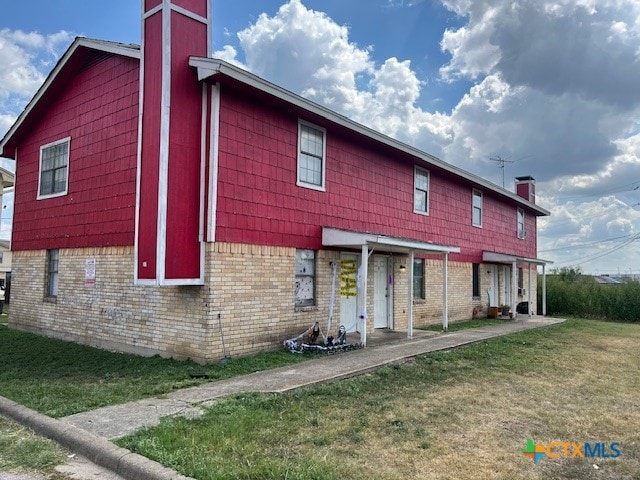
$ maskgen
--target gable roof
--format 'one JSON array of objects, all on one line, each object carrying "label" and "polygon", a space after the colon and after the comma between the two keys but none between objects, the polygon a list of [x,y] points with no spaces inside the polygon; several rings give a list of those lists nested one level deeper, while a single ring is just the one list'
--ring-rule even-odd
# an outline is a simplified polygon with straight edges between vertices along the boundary
[{"label": "gable roof", "polygon": [[409,145],[354,121],[336,112],[284,89],[230,63],[217,59],[194,56],[190,58],[189,64],[196,69],[199,81],[214,81],[225,80],[244,85],[257,90],[297,108],[303,110],[372,140],[377,143],[405,153],[423,162],[425,167],[433,166],[451,174],[456,177],[464,179],[473,185],[495,193],[501,197],[506,197],[518,204],[525,207],[537,216],[545,216],[550,215],[549,211],[495,184]]},{"label": "gable roof", "polygon": [[109,41],[91,39],[77,36],[68,49],[59,60],[42,85],[0,142],[0,156],[15,158],[15,151],[17,140],[32,115],[47,98],[53,96],[59,89],[64,87],[66,80],[74,76],[82,65],[101,55],[120,55],[140,59],[140,46]]}]

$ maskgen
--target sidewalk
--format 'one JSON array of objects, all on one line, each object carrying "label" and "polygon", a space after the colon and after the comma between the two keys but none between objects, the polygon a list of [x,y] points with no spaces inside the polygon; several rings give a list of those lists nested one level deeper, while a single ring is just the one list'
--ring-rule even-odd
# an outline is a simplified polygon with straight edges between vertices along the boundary
[{"label": "sidewalk", "polygon": [[302,363],[218,381],[176,391],[164,396],[146,399],[121,405],[106,407],[69,416],[61,419],[93,434],[108,439],[116,439],[132,433],[142,428],[157,425],[162,417],[173,415],[196,417],[203,413],[202,408],[219,398],[247,392],[284,392],[298,388],[359,375],[376,369],[384,365],[398,363],[419,355],[453,348],[518,331],[556,324],[564,320],[539,317],[534,317],[488,327],[469,329],[451,333],[436,334],[429,337],[384,344],[355,351],[322,357]]},{"label": "sidewalk", "polygon": [[[180,390],[161,396],[76,414],[58,420],[47,417],[0,396],[0,415],[10,418],[31,428],[38,433],[54,440],[73,452],[104,468],[129,480],[188,480],[187,478],[153,461],[117,446],[109,441],[125,436],[142,428],[157,425],[163,417],[174,415],[196,417],[202,414],[206,406],[223,397],[245,392],[284,392],[303,387],[360,375],[386,365],[400,363],[417,356],[437,351],[447,350],[520,331],[559,324],[565,320],[533,316],[498,325],[469,329],[451,333],[433,334],[418,331],[419,337],[329,356],[324,356],[297,364],[204,384]],[[90,477],[97,480],[108,480],[104,474]]]}]

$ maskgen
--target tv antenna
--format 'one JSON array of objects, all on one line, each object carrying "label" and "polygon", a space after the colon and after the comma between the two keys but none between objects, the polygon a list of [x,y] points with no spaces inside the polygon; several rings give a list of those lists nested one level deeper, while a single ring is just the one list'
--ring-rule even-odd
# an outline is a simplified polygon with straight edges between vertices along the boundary
[{"label": "tv antenna", "polygon": [[492,161],[497,162],[498,166],[498,168],[501,168],[502,172],[502,187],[505,188],[505,164],[508,163],[514,163],[514,161],[508,160],[505,159],[499,156],[495,156],[497,157],[490,157],[491,162]]}]

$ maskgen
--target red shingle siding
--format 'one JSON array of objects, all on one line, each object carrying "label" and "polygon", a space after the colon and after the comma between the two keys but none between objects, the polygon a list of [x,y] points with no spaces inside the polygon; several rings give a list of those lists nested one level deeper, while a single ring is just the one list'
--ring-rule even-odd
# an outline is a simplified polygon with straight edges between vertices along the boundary
[{"label": "red shingle siding", "polygon": [[296,186],[298,116],[267,107],[254,99],[238,96],[223,85],[220,120],[218,212],[216,237],[218,241],[247,243],[317,249],[321,248],[321,226],[376,233],[462,247],[461,254],[451,256],[456,260],[480,262],[483,249],[535,258],[535,216],[526,214],[526,229],[529,234],[525,240],[517,239],[517,204],[483,191],[483,229],[471,226],[471,207],[472,185],[463,185],[450,174],[422,165],[431,172],[428,216],[413,213],[413,190],[414,160],[400,153],[390,154],[389,150],[366,145],[361,137],[342,133],[327,124],[327,138],[326,193]]},{"label": "red shingle siding", "polygon": [[[16,171],[15,211],[12,238],[13,250],[86,247],[133,244],[136,182],[136,155],[139,69],[138,60],[117,56],[109,56],[88,66],[77,73],[76,77],[46,109],[42,117],[37,119],[27,138],[19,144]],[[37,200],[40,146],[71,136],[69,165],[68,194],[61,197]]]}]

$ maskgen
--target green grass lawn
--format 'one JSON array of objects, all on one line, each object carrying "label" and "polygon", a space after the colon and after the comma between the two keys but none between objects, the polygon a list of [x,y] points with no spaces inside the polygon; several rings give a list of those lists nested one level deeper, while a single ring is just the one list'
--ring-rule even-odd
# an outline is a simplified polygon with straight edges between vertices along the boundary
[{"label": "green grass lawn", "polygon": [[[234,478],[399,479],[414,478],[455,479],[480,478],[521,479],[635,479],[640,471],[640,354],[640,325],[609,323],[574,319],[560,325],[508,335],[451,351],[424,355],[407,364],[382,368],[373,374],[284,394],[248,394],[218,401],[200,419],[167,418],[158,426],[118,441],[123,446],[200,480]],[[528,438],[542,445],[553,441],[576,442],[619,442],[622,454],[619,458],[543,458],[538,465],[522,454]]]},{"label": "green grass lawn", "polygon": [[[271,352],[204,366],[188,361],[178,361],[156,357],[146,358],[133,355],[115,353],[13,330],[0,324],[0,395],[50,416],[60,417],[83,411],[167,393],[174,390],[214,380],[276,367],[305,360],[303,356],[293,355],[286,351]],[[192,379],[191,374],[206,374],[208,379]]]}]

